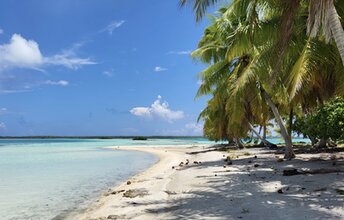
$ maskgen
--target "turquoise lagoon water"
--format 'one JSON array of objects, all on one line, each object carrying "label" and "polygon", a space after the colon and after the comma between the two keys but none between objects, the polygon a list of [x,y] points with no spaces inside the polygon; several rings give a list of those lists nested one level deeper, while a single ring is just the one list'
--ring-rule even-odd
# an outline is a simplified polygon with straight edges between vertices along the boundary
[{"label": "turquoise lagoon water", "polygon": [[[113,139],[109,140],[87,139],[0,139],[0,220],[15,219],[61,219],[65,214],[80,210],[88,205],[104,191],[154,164],[158,159],[153,155],[141,152],[114,150],[103,149],[107,146],[128,146],[132,145],[149,146],[196,144],[211,144],[215,143],[203,138],[181,138],[177,139],[150,139],[146,141],[133,141],[129,139]],[[269,139],[275,144],[283,141],[280,139]]]},{"label": "turquoise lagoon water", "polygon": [[80,139],[0,139],[0,220],[15,219],[58,219],[65,214],[85,207],[105,190],[121,182],[152,165],[159,159],[148,153],[104,149],[103,146],[114,146],[137,145],[148,146],[193,144],[210,142],[201,138],[193,139],[156,139],[145,141],[133,141],[129,139],[114,139],[110,140]]}]

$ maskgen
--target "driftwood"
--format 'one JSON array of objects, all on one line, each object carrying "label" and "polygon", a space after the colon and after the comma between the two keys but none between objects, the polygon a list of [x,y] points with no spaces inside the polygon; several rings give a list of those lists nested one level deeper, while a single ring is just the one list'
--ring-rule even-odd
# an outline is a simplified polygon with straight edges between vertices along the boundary
[{"label": "driftwood", "polygon": [[322,174],[335,173],[344,172],[344,170],[338,169],[328,169],[322,168],[322,169],[304,170],[291,169],[287,169],[283,170],[283,176],[303,175],[310,174]]}]

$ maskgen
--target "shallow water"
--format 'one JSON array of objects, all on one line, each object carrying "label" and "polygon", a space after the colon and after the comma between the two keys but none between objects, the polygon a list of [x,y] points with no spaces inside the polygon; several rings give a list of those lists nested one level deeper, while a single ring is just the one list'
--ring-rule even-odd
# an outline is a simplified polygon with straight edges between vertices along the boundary
[{"label": "shallow water", "polygon": [[51,219],[85,206],[102,192],[108,188],[125,180],[129,177],[145,169],[155,163],[159,159],[153,155],[141,152],[107,150],[101,147],[108,146],[117,146],[140,145],[144,146],[175,145],[205,143],[210,143],[206,139],[156,139],[145,141],[133,141],[129,139],[98,140],[94,139],[0,139],[0,219]]},{"label": "shallow water", "polygon": [[[152,165],[159,159],[153,155],[135,151],[115,151],[101,148],[107,146],[128,146],[132,145],[151,146],[197,144],[210,144],[214,143],[202,138],[181,138],[177,139],[151,139],[147,141],[134,141],[127,139],[100,140],[94,139],[0,139],[0,220],[15,219],[52,219],[85,207],[96,198],[105,190],[121,182]],[[279,138],[272,140],[273,143],[280,142]]]}]

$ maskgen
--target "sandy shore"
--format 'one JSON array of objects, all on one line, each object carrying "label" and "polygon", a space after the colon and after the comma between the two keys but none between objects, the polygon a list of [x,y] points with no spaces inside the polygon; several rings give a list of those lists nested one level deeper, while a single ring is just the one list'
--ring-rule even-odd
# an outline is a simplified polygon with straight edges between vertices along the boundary
[{"label": "sandy shore", "polygon": [[[89,220],[94,219],[208,219],[337,219],[344,219],[344,196],[340,190],[344,190],[344,173],[340,172],[336,173],[309,175],[283,176],[282,171],[287,168],[302,168],[315,169],[319,168],[336,169],[344,169],[344,153],[336,153],[335,166],[330,154],[300,154],[295,160],[289,161],[277,162],[274,152],[261,149],[237,150],[229,152],[214,151],[204,147],[180,146],[176,147],[113,147],[114,150],[137,150],[152,153],[160,157],[160,161],[144,172],[128,180],[130,184],[124,183],[110,190],[101,198],[81,215],[74,216],[73,219]],[[232,159],[232,164],[228,165],[223,161],[229,154]],[[184,162],[183,166],[179,166],[180,162]]]}]

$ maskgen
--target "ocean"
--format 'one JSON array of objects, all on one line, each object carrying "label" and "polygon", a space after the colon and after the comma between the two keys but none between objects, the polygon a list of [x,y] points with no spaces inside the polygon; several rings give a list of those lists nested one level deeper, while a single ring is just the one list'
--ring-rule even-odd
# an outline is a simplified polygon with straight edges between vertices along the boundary
[{"label": "ocean", "polygon": [[182,139],[178,140],[172,139],[157,139],[145,141],[133,141],[129,139],[114,139],[108,140],[86,139],[0,139],[0,220],[15,219],[51,219],[85,207],[107,189],[144,170],[158,161],[158,158],[153,155],[141,152],[113,150],[101,148],[106,146],[151,145],[164,145],[171,144],[175,145],[195,143],[207,143],[206,139]]},{"label": "ocean", "polygon": [[[134,141],[130,139],[0,139],[0,220],[25,219],[43,220],[50,219],[59,219],[69,213],[79,211],[91,204],[107,189],[126,180],[130,177],[146,169],[158,161],[157,156],[141,152],[133,151],[111,150],[102,148],[108,146],[122,146],[139,145],[143,147],[148,146],[197,144],[211,144],[215,143],[203,138],[181,138],[177,139],[150,139],[146,141]],[[279,139],[269,140],[275,143],[282,141]]]}]

